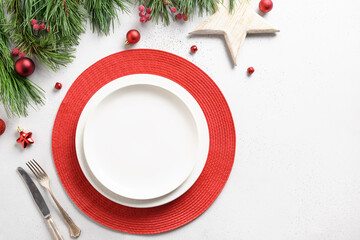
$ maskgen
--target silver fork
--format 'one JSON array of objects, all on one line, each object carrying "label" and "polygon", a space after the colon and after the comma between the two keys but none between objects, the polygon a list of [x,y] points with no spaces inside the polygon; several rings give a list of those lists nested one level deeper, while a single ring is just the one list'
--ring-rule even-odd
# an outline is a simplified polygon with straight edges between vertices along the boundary
[{"label": "silver fork", "polygon": [[41,186],[43,186],[49,193],[54,201],[67,225],[70,232],[71,237],[72,237],[76,238],[80,236],[81,231],[79,227],[75,224],[68,214],[61,206],[54,196],[50,188],[50,180],[48,176],[41,166],[33,159],[32,161],[28,161],[26,164],[33,173],[37,179]]}]

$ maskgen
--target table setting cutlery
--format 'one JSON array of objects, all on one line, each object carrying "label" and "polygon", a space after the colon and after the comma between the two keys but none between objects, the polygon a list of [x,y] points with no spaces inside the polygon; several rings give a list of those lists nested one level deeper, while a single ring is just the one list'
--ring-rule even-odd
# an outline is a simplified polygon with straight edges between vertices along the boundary
[{"label": "table setting cutlery", "polygon": [[23,168],[19,167],[17,169],[27,186],[37,206],[47,223],[52,233],[55,240],[64,240],[64,239],[54,221],[50,213],[50,211],[45,201],[34,182],[32,181],[31,177],[27,174]]},{"label": "table setting cutlery", "polygon": [[27,162],[26,164],[28,167],[32,172],[40,184],[42,186],[46,189],[52,198],[60,212],[69,230],[71,237],[76,238],[80,236],[81,230],[74,222],[69,215],[63,208],[57,200],[53,194],[50,187],[50,179],[47,174],[39,164],[34,159],[32,160]]}]

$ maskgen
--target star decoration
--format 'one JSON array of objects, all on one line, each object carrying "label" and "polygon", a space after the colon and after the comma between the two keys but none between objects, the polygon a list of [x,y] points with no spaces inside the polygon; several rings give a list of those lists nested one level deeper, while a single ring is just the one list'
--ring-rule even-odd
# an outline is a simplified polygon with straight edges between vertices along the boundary
[{"label": "star decoration", "polygon": [[225,0],[224,3],[220,3],[218,11],[214,13],[211,17],[196,27],[196,29],[188,34],[195,35],[207,35],[211,34],[220,35],[224,35],[224,37],[232,57],[234,65],[237,65],[237,57],[241,46],[247,34],[268,33],[274,33],[280,31],[268,23],[259,15],[255,12],[251,3],[251,0],[242,0],[234,9],[232,13],[230,13],[228,7],[230,3],[229,0]]},{"label": "star decoration", "polygon": [[31,132],[27,133],[23,132],[25,131],[19,127],[18,128],[18,132],[20,133],[20,137],[17,140],[18,143],[22,144],[23,148],[25,148],[29,145],[34,143],[34,140],[30,137],[32,137],[32,133]]}]

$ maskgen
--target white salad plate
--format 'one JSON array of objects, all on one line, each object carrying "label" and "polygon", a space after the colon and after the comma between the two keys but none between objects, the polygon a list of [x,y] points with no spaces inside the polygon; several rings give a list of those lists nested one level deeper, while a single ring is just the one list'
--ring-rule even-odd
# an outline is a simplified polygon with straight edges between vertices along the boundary
[{"label": "white salad plate", "polygon": [[79,163],[84,174],[95,189],[110,200],[126,206],[143,208],[158,206],[169,202],[177,198],[187,191],[195,182],[200,175],[205,165],[209,149],[209,133],[207,123],[201,108],[191,94],[178,84],[168,79],[159,76],[146,74],[137,74],[123,77],[109,83],[96,92],[86,105],[79,119],[76,134],[76,150]]}]

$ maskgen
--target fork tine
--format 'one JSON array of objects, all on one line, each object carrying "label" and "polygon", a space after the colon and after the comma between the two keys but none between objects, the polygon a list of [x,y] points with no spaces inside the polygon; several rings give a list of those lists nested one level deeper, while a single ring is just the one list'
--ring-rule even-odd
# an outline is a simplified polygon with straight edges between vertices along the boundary
[{"label": "fork tine", "polygon": [[33,159],[33,163],[34,161],[37,166],[38,166],[45,176],[47,176],[47,174],[40,165],[40,163],[39,165],[35,159]]},{"label": "fork tine", "polygon": [[34,168],[30,165],[30,162],[27,162],[26,164],[31,171],[35,176],[38,180],[39,179],[39,175],[38,174],[35,170],[36,169],[32,169]]},{"label": "fork tine", "polygon": [[30,161],[30,165],[35,169],[38,174],[40,178],[44,178],[42,177],[44,176],[40,170],[33,161]]}]

